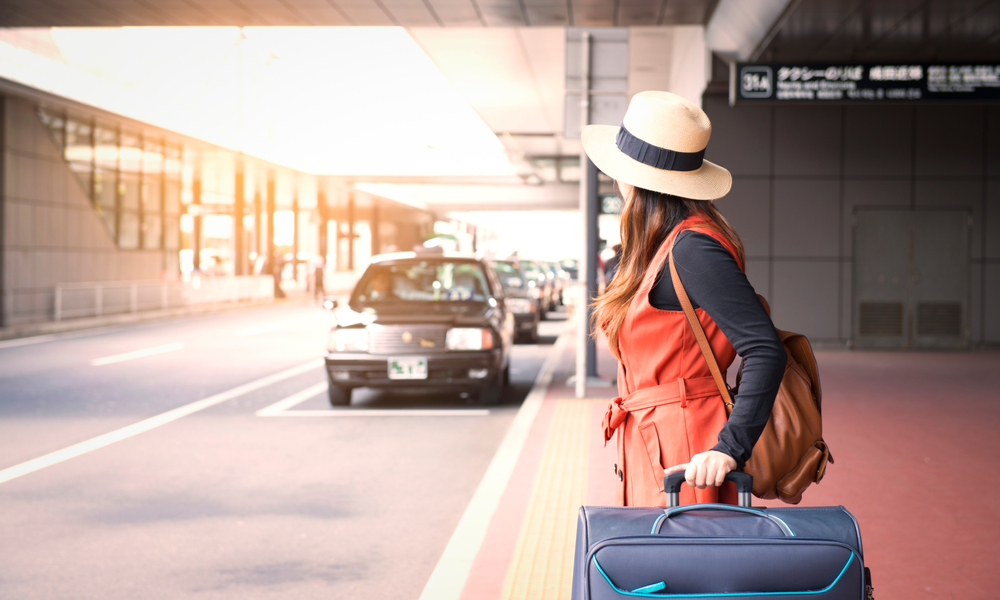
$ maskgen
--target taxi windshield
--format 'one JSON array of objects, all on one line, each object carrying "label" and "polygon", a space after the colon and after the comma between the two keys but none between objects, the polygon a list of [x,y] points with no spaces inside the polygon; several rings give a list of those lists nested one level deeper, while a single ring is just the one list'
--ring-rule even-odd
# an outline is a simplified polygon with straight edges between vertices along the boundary
[{"label": "taxi windshield", "polygon": [[523,288],[527,286],[521,271],[514,263],[505,261],[496,261],[492,264],[505,288]]},{"label": "taxi windshield", "polygon": [[479,262],[423,261],[371,265],[355,291],[351,304],[363,304],[419,302],[486,302],[488,289],[483,271]]}]

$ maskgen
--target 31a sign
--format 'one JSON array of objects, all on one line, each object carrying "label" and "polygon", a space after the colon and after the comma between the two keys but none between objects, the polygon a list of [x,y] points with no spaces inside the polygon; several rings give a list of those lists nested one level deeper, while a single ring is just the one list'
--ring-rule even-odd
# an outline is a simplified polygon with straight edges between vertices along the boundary
[{"label": "31a sign", "polygon": [[731,67],[730,82],[730,103],[745,102],[776,102],[781,103],[917,101],[963,100],[978,101],[1000,100],[1000,63],[980,64],[973,63],[951,64],[921,63],[835,64],[760,64],[736,63]]}]

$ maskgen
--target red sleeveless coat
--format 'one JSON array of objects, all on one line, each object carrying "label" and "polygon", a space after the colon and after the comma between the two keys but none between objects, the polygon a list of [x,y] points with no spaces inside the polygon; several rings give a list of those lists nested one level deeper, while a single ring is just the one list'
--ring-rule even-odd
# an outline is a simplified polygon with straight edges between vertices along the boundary
[{"label": "red sleeveless coat", "polygon": [[[693,455],[709,450],[717,444],[719,434],[727,419],[723,401],[683,311],[664,311],[651,306],[648,295],[665,264],[667,253],[675,236],[684,230],[696,230],[717,239],[740,263],[736,249],[722,233],[707,228],[705,216],[693,215],[680,223],[658,250],[648,268],[638,291],[629,306],[619,334],[620,363],[618,377],[619,398],[612,401],[604,420],[604,433],[606,442],[617,432],[619,482],[617,504],[627,506],[665,506],[666,500],[663,488],[664,468],[688,462]],[[696,311],[723,374],[736,357],[734,348],[709,315],[700,307]],[[681,504],[719,502],[719,488],[694,489],[684,484],[681,489]]]}]

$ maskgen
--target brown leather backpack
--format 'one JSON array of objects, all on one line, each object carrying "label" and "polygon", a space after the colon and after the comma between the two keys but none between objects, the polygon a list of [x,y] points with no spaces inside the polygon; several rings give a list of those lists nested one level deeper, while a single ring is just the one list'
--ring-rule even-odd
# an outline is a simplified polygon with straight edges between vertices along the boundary
[{"label": "brown leather backpack", "polygon": [[[821,388],[816,359],[807,338],[800,334],[777,330],[787,355],[786,366],[770,417],[747,462],[744,470],[753,476],[753,495],[763,499],[778,499],[791,504],[799,504],[805,489],[814,482],[818,483],[824,476],[827,464],[834,462],[827,446],[822,437]],[[730,390],[725,382],[704,331],[677,273],[671,252],[669,259],[672,280],[677,296],[723,398],[735,398],[735,390]],[[765,309],[770,314],[769,306],[763,297],[758,296]],[[733,402],[726,402],[727,416],[732,412]],[[742,365],[737,376],[737,387],[742,373]]]}]

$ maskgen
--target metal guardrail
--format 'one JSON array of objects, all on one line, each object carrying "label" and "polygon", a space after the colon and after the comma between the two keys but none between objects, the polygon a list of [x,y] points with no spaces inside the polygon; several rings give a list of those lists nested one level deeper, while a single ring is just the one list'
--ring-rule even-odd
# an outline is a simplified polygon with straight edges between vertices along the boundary
[{"label": "metal guardrail", "polygon": [[164,310],[202,304],[226,302],[255,301],[269,302],[274,300],[274,282],[272,276],[240,276],[236,277],[203,277],[184,282],[165,282],[156,280],[113,282],[93,282],[55,285],[54,321],[70,319],[135,313],[153,310]]}]

